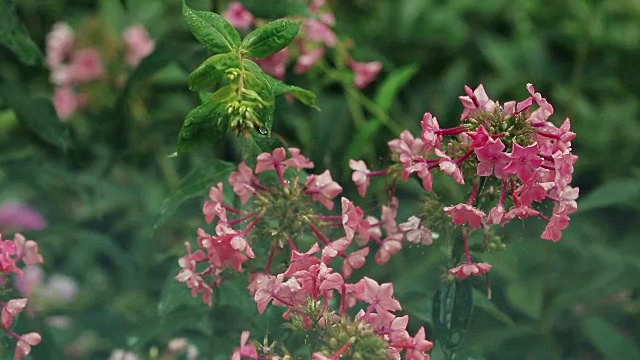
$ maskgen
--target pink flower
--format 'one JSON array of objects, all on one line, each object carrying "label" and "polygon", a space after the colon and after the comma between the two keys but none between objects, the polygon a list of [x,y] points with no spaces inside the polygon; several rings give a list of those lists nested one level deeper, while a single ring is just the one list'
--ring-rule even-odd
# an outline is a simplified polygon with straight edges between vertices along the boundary
[{"label": "pink flower", "polygon": [[203,214],[205,215],[205,219],[207,223],[211,223],[216,217],[220,217],[224,221],[226,221],[226,211],[224,208],[224,198],[223,183],[219,182],[216,186],[211,186],[209,193],[210,201],[206,201],[203,206]]},{"label": "pink flower", "polygon": [[259,59],[255,59],[256,63],[267,73],[271,75],[280,80],[284,80],[285,76],[286,68],[286,64],[290,57],[290,52],[287,47],[268,57]]},{"label": "pink flower", "polygon": [[335,47],[337,44],[337,38],[334,32],[324,23],[320,21],[315,19],[309,18],[304,21],[303,28],[308,40],[312,42],[320,42],[324,44],[329,47]]},{"label": "pink flower", "polygon": [[367,277],[365,277],[360,281],[364,286],[364,290],[360,295],[362,300],[368,303],[375,308],[377,312],[390,311],[392,312],[403,309],[397,300],[393,298],[393,284],[387,283],[380,285],[374,280]]},{"label": "pink flower", "polygon": [[495,173],[495,176],[500,179],[504,179],[506,175],[505,168],[510,160],[509,156],[502,152],[505,147],[501,140],[497,139],[498,140],[490,140],[483,146],[479,148],[475,148],[474,150],[479,161],[480,161],[477,168],[477,174],[480,176],[490,176]]},{"label": "pink flower", "polygon": [[407,222],[399,224],[399,229],[403,232],[406,239],[410,242],[418,244],[429,245],[433,242],[432,238],[432,234],[430,230],[423,226],[422,222],[419,217],[414,216],[410,216]]},{"label": "pink flower", "polygon": [[378,61],[368,62],[358,62],[353,60],[349,60],[348,64],[354,72],[355,77],[353,82],[355,87],[361,89],[365,88],[375,80],[378,74],[382,68],[382,63]]},{"label": "pink flower", "polygon": [[445,173],[451,175],[456,182],[460,184],[465,184],[462,172],[458,166],[458,164],[447,155],[439,149],[437,147],[434,151],[436,156],[440,157],[439,164],[440,169]]},{"label": "pink flower", "polygon": [[28,302],[28,299],[24,298],[22,299],[11,299],[2,307],[1,316],[0,316],[2,325],[5,329],[11,327],[14,318],[23,311],[26,306]]},{"label": "pink flower", "polygon": [[64,86],[62,87],[57,87],[55,90],[53,102],[58,117],[63,121],[68,119],[87,104],[87,100],[86,96],[74,92],[71,87]]},{"label": "pink flower", "polygon": [[491,135],[487,131],[483,125],[480,125],[475,132],[468,131],[467,134],[472,140],[471,147],[477,150],[477,149],[482,147],[486,145],[492,140]]},{"label": "pink flower", "polygon": [[553,214],[543,233],[541,236],[542,239],[549,240],[556,242],[560,240],[562,236],[562,231],[568,227],[569,223],[569,217],[563,214]]},{"label": "pink flower", "polygon": [[95,48],[85,48],[87,49],[78,50],[73,56],[69,70],[71,73],[71,80],[76,83],[83,83],[93,81],[101,78],[104,74],[104,70],[100,54]]},{"label": "pink flower", "polygon": [[428,112],[423,115],[421,123],[422,129],[421,137],[424,144],[425,151],[429,151],[433,147],[440,148],[440,140],[441,136],[436,133],[440,130],[438,119]]},{"label": "pink flower", "polygon": [[301,154],[301,150],[299,148],[291,147],[287,149],[292,157],[282,162],[285,166],[292,167],[298,170],[305,169],[312,169],[316,165],[306,157]]},{"label": "pink flower", "polygon": [[463,112],[461,116],[461,120],[467,119],[472,113],[478,110],[483,110],[488,112],[492,112],[495,108],[495,104],[488,96],[482,84],[480,84],[475,90],[471,90],[471,88],[465,85],[465,91],[467,94],[467,96],[460,96],[459,98],[462,103],[464,107]]},{"label": "pink flower", "polygon": [[41,335],[35,332],[31,332],[21,336],[17,343],[14,358],[14,360],[18,360],[22,359],[28,355],[29,355],[32,346],[37,346],[41,341]]},{"label": "pink flower", "polygon": [[354,160],[349,160],[349,165],[350,169],[354,170],[352,177],[352,181],[356,184],[359,194],[364,197],[366,194],[367,189],[370,183],[369,176],[370,171],[367,167],[365,162],[361,160],[356,161]]},{"label": "pink flower", "polygon": [[254,360],[258,360],[258,354],[255,345],[251,344],[247,345],[248,340],[250,335],[250,331],[243,331],[241,335],[240,347],[236,348],[231,356],[231,360],[240,360],[243,358],[249,358]]},{"label": "pink flower", "polygon": [[503,170],[507,173],[518,175],[519,179],[528,184],[532,183],[537,177],[536,169],[542,165],[543,161],[537,154],[537,144],[535,143],[527,147],[523,147],[516,143],[513,143],[513,150],[509,157],[510,157],[509,163],[507,165]]},{"label": "pink flower", "polygon": [[34,290],[38,289],[42,284],[44,280],[44,272],[40,266],[35,265],[31,266],[27,266],[24,270],[24,274],[21,276],[16,276],[14,282],[16,288],[19,293],[24,297],[29,297],[33,294]]},{"label": "pink flower", "polygon": [[498,204],[498,205],[494,207],[491,209],[487,218],[487,224],[503,224],[503,219],[505,215],[506,212],[503,205],[502,204]]},{"label": "pink flower", "polygon": [[369,223],[364,218],[364,213],[362,209],[354,205],[353,202],[343,197],[341,198],[342,212],[342,224],[344,228],[347,239],[352,240],[357,232],[360,237],[367,239],[369,238]]},{"label": "pink flower", "polygon": [[229,183],[233,186],[233,190],[240,198],[242,203],[244,204],[254,195],[256,191],[255,186],[259,184],[258,178],[253,175],[252,169],[245,164],[247,163],[241,162],[238,166],[238,170],[231,173],[229,177]]},{"label": "pink flower", "polygon": [[410,342],[409,346],[406,346],[407,349],[405,357],[406,360],[429,360],[430,356],[424,353],[433,348],[433,343],[426,339],[426,335],[424,327],[420,327],[420,328],[414,338],[410,338]]},{"label": "pink flower", "polygon": [[420,156],[421,150],[425,145],[420,138],[415,138],[408,130],[403,130],[398,139],[394,139],[388,142],[388,145],[391,151],[400,155],[400,160],[403,164],[408,166],[414,158]]},{"label": "pink flower", "polygon": [[134,25],[126,29],[123,34],[123,38],[126,48],[126,56],[125,58],[127,63],[132,66],[136,66],[146,57],[152,53],[155,48],[155,42],[150,37],[146,29],[141,25]]},{"label": "pink flower", "polygon": [[501,225],[503,225],[508,222],[515,218],[523,219],[528,217],[535,216],[539,215],[539,212],[536,210],[526,206],[518,206],[520,207],[515,207],[509,210],[503,217]]},{"label": "pink flower", "polygon": [[318,62],[323,58],[325,51],[323,47],[318,47],[310,49],[303,47],[301,53],[296,61],[296,64],[294,70],[297,74],[301,74],[305,73]]},{"label": "pink flower", "polygon": [[488,273],[491,269],[493,265],[486,263],[466,263],[449,270],[450,274],[455,276],[459,279],[464,279],[470,276],[479,276]]},{"label": "pink flower", "polygon": [[237,1],[232,1],[229,5],[226,10],[222,14],[223,16],[231,25],[240,30],[247,30],[252,27],[255,20],[255,16],[244,7],[241,3]]},{"label": "pink flower", "polygon": [[257,159],[257,163],[255,171],[256,175],[257,174],[270,170],[274,170],[278,173],[282,172],[283,163],[286,157],[286,152],[284,148],[280,147],[273,150],[271,154],[265,152],[258,155]]},{"label": "pink flower", "polygon": [[8,202],[0,205],[0,232],[5,232],[8,228],[14,231],[37,230],[42,230],[47,226],[47,222],[37,210],[24,204],[18,203]]},{"label": "pink flower", "polygon": [[387,263],[390,259],[392,255],[398,252],[402,249],[402,234],[394,234],[384,239],[379,249],[375,255],[375,260],[378,265],[383,265]]},{"label": "pink flower", "polygon": [[369,253],[370,250],[369,247],[365,247],[350,254],[346,257],[343,263],[342,271],[344,278],[350,277],[354,269],[359,269],[364,265],[366,261],[366,257]]},{"label": "pink flower", "polygon": [[27,240],[21,233],[15,233],[14,236],[13,242],[15,245],[17,251],[16,255],[18,259],[22,259],[23,263],[27,265],[33,265],[43,263],[43,257],[39,254],[38,249],[38,243],[32,240]]},{"label": "pink flower", "polygon": [[67,61],[73,52],[74,42],[74,33],[71,27],[67,23],[59,22],[53,25],[51,32],[46,36],[46,61],[50,70],[60,67],[63,63]]},{"label": "pink flower", "polygon": [[320,251],[320,247],[316,242],[314,244],[307,252],[303,253],[293,250],[292,253],[289,268],[284,272],[284,276],[291,277],[295,273],[299,271],[308,270],[311,266],[319,264],[321,261],[316,257],[312,255]]},{"label": "pink flower", "polygon": [[329,170],[327,170],[320,175],[313,174],[308,177],[305,186],[305,193],[312,196],[312,200],[322,203],[327,209],[332,210],[334,206],[332,199],[336,197],[343,189],[337,182],[333,181]]},{"label": "pink flower", "polygon": [[462,203],[454,206],[445,207],[444,212],[452,217],[453,223],[459,225],[467,224],[473,228],[480,228],[482,224],[486,217],[485,213],[478,209],[472,206],[467,204]]},{"label": "pink flower", "polygon": [[339,255],[343,255],[345,250],[351,245],[351,241],[345,237],[343,237],[332,242],[325,246],[322,252],[321,260],[326,264],[330,264],[333,259]]}]

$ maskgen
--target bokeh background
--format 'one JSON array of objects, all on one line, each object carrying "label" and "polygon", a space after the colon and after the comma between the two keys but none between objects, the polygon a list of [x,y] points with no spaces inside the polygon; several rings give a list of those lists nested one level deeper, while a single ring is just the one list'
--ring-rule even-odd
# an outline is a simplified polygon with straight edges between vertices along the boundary
[{"label": "bokeh background", "polygon": [[[330,168],[345,186],[347,196],[357,198],[346,163],[351,158],[365,159],[374,167],[388,159],[386,142],[398,135],[385,121],[417,132],[423,112],[430,111],[446,126],[458,122],[464,85],[484,85],[493,100],[524,99],[529,81],[554,105],[556,125],[569,116],[576,136],[573,152],[581,158],[575,166],[574,183],[580,187],[579,209],[560,243],[539,240],[542,227],[537,222],[523,222],[505,229],[506,251],[484,256],[494,266],[490,278],[476,284],[473,320],[460,359],[640,359],[640,108],[640,0],[544,0],[455,0],[346,0],[329,2],[336,15],[336,33],[354,40],[353,55],[359,59],[384,63],[380,76],[365,92],[384,111],[384,115],[367,113],[365,125],[355,122],[348,93],[316,72],[301,76],[288,72],[286,81],[316,91],[321,112],[284,100],[278,102],[273,133],[304,150],[320,168]],[[238,342],[240,332],[248,328],[259,337],[278,334],[278,313],[270,312],[260,319],[241,282],[225,283],[215,298],[216,307],[210,310],[173,279],[185,240],[194,240],[196,228],[205,224],[199,212],[209,187],[228,169],[215,159],[238,160],[249,152],[229,138],[187,155],[170,159],[184,115],[199,103],[197,95],[187,90],[187,73],[208,56],[182,24],[179,1],[139,0],[64,1],[16,0],[17,16],[40,49],[45,49],[45,36],[56,22],[65,21],[75,28],[92,21],[116,36],[129,24],[143,24],[156,42],[155,52],[132,72],[123,86],[93,91],[100,104],[66,122],[59,121],[50,102],[54,90],[45,66],[20,58],[0,45],[0,203],[21,202],[42,213],[48,224],[44,230],[25,232],[40,243],[46,280],[62,276],[74,292],[50,296],[49,283],[42,283],[35,314],[18,325],[41,330],[44,340],[33,352],[34,359],[104,359],[116,348],[132,350],[149,358],[175,337],[185,336],[197,345],[203,359],[226,358]],[[396,295],[412,318],[410,328],[431,324],[431,300],[444,269],[444,254],[434,247],[407,247],[384,267],[371,266],[358,272],[383,281],[393,281]],[[246,0],[241,2],[258,17],[273,18],[290,15],[300,4],[294,0]],[[419,192],[408,187],[400,198],[404,218],[417,210]],[[0,1],[0,31],[7,35],[11,0]],[[222,11],[227,2],[194,0],[188,3],[194,8]],[[4,339],[3,358],[11,358],[11,341]],[[369,210],[378,207],[375,197],[362,202]],[[109,37],[87,37],[100,44],[108,43]]]}]

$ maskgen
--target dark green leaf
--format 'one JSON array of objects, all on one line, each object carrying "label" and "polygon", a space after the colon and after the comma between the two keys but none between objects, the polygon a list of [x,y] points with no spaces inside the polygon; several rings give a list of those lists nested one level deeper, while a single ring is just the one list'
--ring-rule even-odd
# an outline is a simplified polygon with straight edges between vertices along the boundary
[{"label": "dark green leaf", "polygon": [[205,195],[211,186],[225,179],[235,168],[233,164],[221,160],[217,160],[193,171],[182,180],[170,193],[163,201],[155,225],[156,228],[173,215],[180,205],[186,200]]},{"label": "dark green leaf", "polygon": [[443,281],[440,285],[434,297],[433,312],[433,318],[437,340],[444,348],[453,351],[459,349],[463,341],[469,326],[473,311],[473,291],[470,279],[468,279],[459,281]]},{"label": "dark green leaf", "polygon": [[41,65],[43,62],[43,56],[40,50],[30,37],[26,29],[20,21],[16,13],[13,0],[0,0],[0,42],[14,52],[22,62],[28,65]]},{"label": "dark green leaf", "polygon": [[249,57],[256,58],[263,58],[271,55],[281,50],[291,43],[295,38],[300,28],[301,22],[284,19],[280,19],[269,23],[253,31],[244,38],[241,45],[241,51]]},{"label": "dark green leaf", "polygon": [[474,306],[477,308],[482,310],[494,318],[500,321],[511,328],[516,327],[516,324],[511,317],[502,311],[496,306],[494,302],[487,298],[486,294],[481,293],[474,289]]},{"label": "dark green leaf", "polygon": [[347,149],[346,154],[347,154],[346,158],[351,159],[360,159],[364,154],[368,153],[372,148],[372,141],[375,134],[382,126],[381,122],[373,120],[374,121],[369,121],[361,128],[354,135]]},{"label": "dark green leaf", "polygon": [[316,103],[317,99],[316,95],[310,91],[297,86],[287,84],[281,81],[270,76],[266,75],[272,84],[275,96],[278,96],[286,94],[290,94],[300,101],[304,104],[308,106],[312,107],[317,110],[320,110]]},{"label": "dark green leaf", "polygon": [[380,108],[386,112],[390,111],[395,100],[399,92],[413,77],[418,71],[418,66],[414,64],[409,65],[393,71],[386,77],[378,89],[375,96],[374,101]]},{"label": "dark green leaf", "polygon": [[585,196],[583,199],[580,199],[578,208],[580,212],[601,208],[614,206],[627,205],[637,203],[640,198],[640,179],[622,179],[610,181],[599,187]]},{"label": "dark green leaf", "polygon": [[183,0],[182,14],[188,27],[195,37],[212,52],[217,53],[225,53],[237,50],[240,44],[240,36],[236,29],[221,16],[212,12],[202,11],[197,11],[189,8]]},{"label": "dark green leaf", "polygon": [[193,71],[189,76],[189,88],[193,91],[199,91],[213,86],[219,82],[223,77],[227,69],[238,68],[240,65],[240,59],[238,55],[234,53],[227,53],[223,54],[218,54],[211,57],[206,60]]},{"label": "dark green leaf", "polygon": [[41,139],[55,146],[64,151],[68,149],[71,145],[71,138],[68,129],[58,118],[54,108],[49,99],[41,97],[31,97],[21,96],[13,99],[11,106],[17,115],[20,122]]},{"label": "dark green leaf", "polygon": [[540,279],[525,279],[527,280],[511,283],[507,288],[506,295],[513,306],[532,318],[533,319],[539,319],[542,311],[543,303],[543,285]]},{"label": "dark green leaf", "polygon": [[599,351],[603,355],[605,359],[615,360],[620,359],[636,359],[640,358],[640,350],[633,342],[632,337],[624,335],[609,322],[599,317],[590,317],[585,320],[583,328],[586,336]]}]

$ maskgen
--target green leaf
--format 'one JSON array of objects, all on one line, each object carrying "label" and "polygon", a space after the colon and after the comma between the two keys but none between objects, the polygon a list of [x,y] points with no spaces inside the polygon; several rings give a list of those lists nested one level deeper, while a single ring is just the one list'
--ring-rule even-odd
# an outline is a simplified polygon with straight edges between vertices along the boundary
[{"label": "green leaf", "polygon": [[640,198],[640,179],[635,179],[620,179],[607,182],[586,195],[585,197],[579,200],[578,205],[579,212],[582,212],[600,208],[604,208],[614,206],[627,205],[636,204]]},{"label": "green leaf", "polygon": [[270,136],[273,123],[273,115],[275,111],[275,95],[273,86],[269,78],[259,66],[253,61],[245,59],[242,63],[247,71],[245,75],[245,88],[256,92],[262,100],[264,104],[262,108],[256,110],[256,112],[262,124],[259,130],[262,135]]},{"label": "green leaf", "polygon": [[206,60],[193,71],[189,76],[189,89],[193,91],[199,91],[213,86],[223,79],[226,70],[240,67],[240,59],[238,55],[234,53],[227,53],[223,54],[218,54],[211,57]]},{"label": "green leaf", "polygon": [[215,53],[225,53],[237,50],[240,44],[240,36],[236,29],[221,16],[212,12],[202,11],[198,11],[191,9],[187,6],[185,1],[183,1],[182,13],[188,27],[198,41],[207,47],[211,51]]},{"label": "green leaf", "polygon": [[460,348],[469,326],[473,311],[473,291],[470,279],[455,281],[442,281],[434,296],[433,311],[432,317],[434,322],[437,340],[445,349],[454,351]]},{"label": "green leaf", "polygon": [[0,0],[0,43],[4,44],[8,48],[17,55],[20,61],[28,65],[43,65],[43,56],[39,48],[30,37],[26,29],[22,24],[16,13],[14,4],[12,0]]},{"label": "green leaf", "polygon": [[494,302],[487,298],[486,294],[484,294],[474,289],[474,306],[477,308],[482,310],[497,320],[510,327],[511,328],[515,328],[516,324],[510,316],[506,314],[497,307]]},{"label": "green leaf", "polygon": [[594,316],[586,319],[584,322],[583,329],[586,336],[604,357],[606,359],[614,360],[621,359],[640,359],[640,350],[634,343],[632,338],[622,334],[609,322],[599,317]]},{"label": "green leaf", "polygon": [[386,112],[390,111],[399,91],[409,82],[418,71],[419,67],[415,64],[409,65],[393,71],[385,78],[375,94],[374,101],[380,108]]},{"label": "green leaf", "polygon": [[346,158],[351,159],[357,159],[361,158],[365,154],[370,153],[371,149],[373,145],[372,141],[375,134],[382,126],[382,123],[374,120],[375,121],[369,121],[361,128],[356,132],[350,142],[346,152],[347,155]]},{"label": "green leaf", "polygon": [[242,53],[251,58],[263,58],[271,55],[281,50],[291,43],[295,38],[300,28],[301,22],[284,19],[280,19],[269,23],[253,31],[244,38],[241,45],[241,49]]},{"label": "green leaf", "polygon": [[316,95],[310,91],[297,86],[287,84],[268,75],[266,75],[272,84],[275,96],[278,96],[286,94],[291,94],[302,103],[315,109],[320,110],[316,103],[317,99]]},{"label": "green leaf", "polygon": [[205,102],[188,113],[179,134],[178,138],[177,153],[182,154],[191,150],[200,145],[217,141],[219,136],[225,133],[227,129],[228,117],[225,107],[229,99],[236,95],[232,85],[228,85],[219,89]]},{"label": "green leaf", "polygon": [[527,279],[525,280],[511,283],[507,288],[506,293],[507,297],[512,305],[533,319],[539,319],[543,308],[543,285],[541,279]]},{"label": "green leaf", "polygon": [[163,201],[154,226],[156,228],[167,220],[171,216],[172,216],[181,204],[187,200],[201,196],[205,196],[211,186],[226,179],[231,172],[235,169],[235,165],[231,163],[216,159],[213,163],[209,163],[202,167],[194,170],[183,179],[169,194]]}]

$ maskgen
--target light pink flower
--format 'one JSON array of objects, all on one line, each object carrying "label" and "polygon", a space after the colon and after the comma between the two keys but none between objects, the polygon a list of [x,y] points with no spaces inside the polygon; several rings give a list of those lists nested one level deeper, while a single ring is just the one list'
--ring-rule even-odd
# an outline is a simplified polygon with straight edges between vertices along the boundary
[{"label": "light pink flower", "polygon": [[410,216],[407,222],[399,224],[399,229],[403,232],[405,237],[407,241],[418,244],[429,245],[433,242],[432,236],[432,232],[427,228],[423,226],[421,219],[415,216]]},{"label": "light pink flower", "polygon": [[247,30],[252,27],[255,20],[255,16],[244,7],[240,2],[236,1],[232,1],[227,8],[222,14],[223,16],[231,25],[240,30]]},{"label": "light pink flower", "polygon": [[9,202],[0,204],[0,232],[5,232],[8,228],[14,231],[37,230],[43,230],[47,225],[47,223],[43,216],[35,209],[24,204],[13,202]]},{"label": "light pink flower", "polygon": [[349,165],[350,169],[354,170],[352,177],[352,181],[356,184],[357,188],[359,194],[364,197],[366,194],[367,189],[370,183],[369,175],[370,171],[367,167],[366,163],[361,160],[356,161],[354,160],[349,160]]},{"label": "light pink flower", "polygon": [[29,299],[24,298],[20,299],[11,299],[2,307],[1,316],[0,315],[2,326],[5,328],[9,328],[13,324],[13,320],[16,316],[22,312],[27,305]]},{"label": "light pink flower", "polygon": [[553,214],[543,233],[541,236],[542,239],[549,240],[556,242],[560,240],[562,236],[562,231],[568,227],[569,223],[569,217],[563,214]]},{"label": "light pink flower", "polygon": [[271,75],[280,80],[284,80],[285,76],[286,68],[286,64],[290,57],[290,52],[288,48],[284,48],[278,52],[265,58],[255,59],[256,63],[267,73]]},{"label": "light pink flower", "polygon": [[358,269],[362,267],[366,261],[366,256],[369,254],[370,248],[366,247],[349,254],[345,259],[343,263],[342,271],[344,278],[350,277],[354,269]]},{"label": "light pink flower", "polygon": [[496,104],[489,98],[482,84],[480,84],[475,90],[471,90],[471,88],[465,85],[465,91],[468,96],[460,96],[459,98],[462,103],[464,107],[463,112],[461,116],[461,120],[467,119],[469,115],[478,110],[483,110],[488,112],[492,112],[495,108]]},{"label": "light pink flower", "polygon": [[226,211],[224,208],[224,196],[223,183],[219,182],[217,185],[210,188],[209,195],[210,200],[205,202],[203,206],[203,214],[205,215],[205,219],[208,224],[212,222],[216,217],[220,217],[224,221],[226,221]]},{"label": "light pink flower", "polygon": [[312,196],[312,200],[322,203],[327,209],[332,210],[334,206],[332,199],[336,197],[343,189],[337,182],[333,181],[329,170],[327,170],[319,175],[312,174],[307,179],[305,186],[305,193]]},{"label": "light pink flower", "polygon": [[149,34],[145,28],[141,25],[133,25],[126,29],[123,34],[123,38],[126,49],[125,61],[132,66],[136,66],[146,57],[152,53],[155,48],[155,42],[151,39]]},{"label": "light pink flower", "polygon": [[43,284],[44,280],[44,272],[40,266],[35,265],[31,266],[27,266],[24,270],[24,274],[21,276],[16,276],[14,282],[15,286],[17,290],[22,296],[27,298],[31,296],[35,290],[39,288]]},{"label": "light pink flower", "polygon": [[301,74],[305,73],[318,62],[323,58],[325,51],[323,47],[316,47],[309,50],[306,46],[302,48],[301,54],[297,57],[296,64],[294,70],[297,74]]},{"label": "light pink flower", "polygon": [[400,161],[404,164],[410,165],[411,161],[416,157],[419,157],[421,150],[425,145],[420,138],[416,138],[407,130],[403,130],[398,139],[394,139],[388,142],[388,145],[391,151],[400,155]]},{"label": "light pink flower", "polygon": [[433,147],[440,148],[440,140],[441,136],[435,133],[440,130],[439,124],[437,118],[433,116],[428,112],[423,115],[421,123],[422,129],[421,137],[424,144],[424,148],[425,152],[430,150]]},{"label": "light pink flower", "polygon": [[21,336],[17,343],[14,358],[14,360],[18,360],[22,359],[28,355],[29,355],[32,346],[37,346],[41,341],[41,335],[35,332],[31,332]]},{"label": "light pink flower", "polygon": [[247,166],[245,162],[241,162],[238,166],[237,171],[232,172],[229,177],[229,182],[232,186],[234,191],[240,198],[242,203],[244,204],[254,195],[256,191],[255,186],[259,184],[258,178],[253,175],[251,168]]},{"label": "light pink flower", "polygon": [[362,300],[375,307],[377,312],[388,311],[394,311],[401,310],[402,308],[399,302],[393,298],[393,284],[389,283],[385,283],[380,285],[374,280],[367,277],[364,277],[360,282],[364,284],[364,290],[360,295]]},{"label": "light pink flower", "polygon": [[74,43],[74,33],[71,27],[67,23],[59,22],[53,25],[51,32],[46,36],[46,61],[50,70],[52,70],[59,67],[69,59],[73,51]]},{"label": "light pink flower", "polygon": [[37,242],[31,240],[27,240],[23,235],[15,232],[13,242],[15,245],[17,251],[16,255],[18,259],[20,259],[27,265],[34,265],[38,264],[43,263],[43,257],[39,254]]},{"label": "light pink flower", "polygon": [[444,210],[445,213],[452,217],[453,224],[462,225],[467,224],[473,228],[479,228],[482,224],[486,217],[485,213],[478,209],[472,206],[467,204],[462,203],[454,206],[445,207]]},{"label": "light pink flower", "polygon": [[493,265],[486,263],[466,263],[449,270],[450,274],[455,276],[459,279],[464,279],[470,276],[479,276],[488,273],[491,269]]},{"label": "light pink flower", "polygon": [[508,155],[502,152],[505,147],[501,140],[497,139],[498,140],[490,140],[483,146],[479,148],[475,148],[474,150],[479,162],[477,169],[477,174],[480,176],[491,176],[493,173],[499,179],[504,179],[506,175],[505,170],[506,165],[509,163],[510,159]]},{"label": "light pink flower", "polygon": [[291,147],[287,149],[292,157],[282,162],[285,166],[294,168],[298,170],[305,169],[311,169],[315,166],[313,162],[308,159],[308,158],[301,154],[301,150],[299,148]]},{"label": "light pink flower", "polygon": [[436,156],[440,157],[439,164],[440,169],[445,173],[451,175],[456,182],[460,184],[465,184],[462,172],[457,163],[453,160],[447,155],[439,149],[437,147],[434,151]]},{"label": "light pink flower", "polygon": [[63,121],[67,120],[87,104],[87,99],[84,95],[75,93],[71,87],[64,86],[55,88],[53,103],[58,117]]},{"label": "light pink flower", "polygon": [[240,347],[236,348],[231,356],[231,360],[239,360],[243,358],[247,358],[255,360],[259,359],[258,358],[258,354],[255,345],[251,344],[247,345],[248,340],[250,335],[250,331],[243,331],[241,335]]},{"label": "light pink flower", "polygon": [[349,60],[348,64],[355,74],[353,83],[355,87],[361,89],[365,88],[375,80],[378,74],[382,68],[382,63],[378,61],[368,62],[358,62],[353,60]]},{"label": "light pink flower", "polygon": [[513,150],[509,157],[510,159],[508,164],[504,168],[504,172],[511,174],[517,174],[520,179],[525,183],[531,184],[537,178],[537,170],[544,161],[537,155],[537,144],[535,143],[526,147],[523,147],[516,143],[513,143]]},{"label": "light pink flower", "polygon": [[354,205],[354,203],[346,198],[342,197],[341,199],[342,211],[342,223],[347,239],[352,240],[357,232],[360,237],[368,240],[370,235],[369,232],[369,223],[364,218],[364,213],[362,209]]},{"label": "light pink flower", "polygon": [[83,83],[93,81],[101,78],[104,74],[104,70],[100,54],[95,48],[86,48],[75,52],[74,54],[69,68],[71,79],[74,83]]},{"label": "light pink flower", "polygon": [[324,23],[316,19],[310,18],[304,21],[303,25],[303,29],[306,36],[309,41],[314,42],[320,42],[324,44],[329,47],[335,47],[337,44],[337,38],[335,34],[331,28]]},{"label": "light pink flower", "polygon": [[384,265],[390,260],[392,255],[398,252],[402,249],[402,234],[396,234],[389,236],[382,241],[382,244],[378,250],[375,255],[375,260],[378,265]]}]

